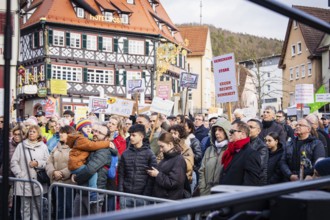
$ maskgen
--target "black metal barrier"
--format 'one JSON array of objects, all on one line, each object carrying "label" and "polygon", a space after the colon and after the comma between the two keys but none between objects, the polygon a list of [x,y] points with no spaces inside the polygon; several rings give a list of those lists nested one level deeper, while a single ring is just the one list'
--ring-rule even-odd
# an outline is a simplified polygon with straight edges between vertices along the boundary
[{"label": "black metal barrier", "polygon": [[113,213],[92,216],[81,219],[106,220],[110,219],[113,220],[139,219],[143,220],[148,219],[160,219],[171,218],[191,214],[206,212],[223,208],[265,200],[274,199],[280,196],[305,190],[315,190],[326,186],[330,186],[330,177],[323,177],[315,180],[291,182],[279,184],[260,187],[258,189],[250,191],[233,193],[216,194],[208,196],[189,199],[180,201],[180,203],[167,203],[159,204],[149,207],[137,208],[133,210],[125,210]]}]

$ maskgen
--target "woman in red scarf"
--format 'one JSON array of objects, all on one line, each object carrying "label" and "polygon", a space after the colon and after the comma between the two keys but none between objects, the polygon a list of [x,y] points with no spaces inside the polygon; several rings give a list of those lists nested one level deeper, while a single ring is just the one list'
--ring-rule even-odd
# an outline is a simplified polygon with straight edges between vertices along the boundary
[{"label": "woman in red scarf", "polygon": [[235,122],[231,127],[230,131],[228,148],[224,153],[222,157],[222,161],[223,168],[220,175],[220,184],[229,185],[260,185],[260,181],[261,167],[260,157],[259,153],[251,148],[249,143],[250,141],[249,135],[250,131],[248,126],[246,123],[239,121],[241,122]]}]

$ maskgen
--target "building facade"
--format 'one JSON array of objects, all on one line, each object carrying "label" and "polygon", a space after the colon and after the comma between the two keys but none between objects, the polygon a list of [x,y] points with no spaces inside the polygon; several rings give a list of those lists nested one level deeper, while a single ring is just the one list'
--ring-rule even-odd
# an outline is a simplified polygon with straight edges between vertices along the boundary
[{"label": "building facade", "polygon": [[[87,106],[90,96],[101,96],[106,95],[126,98],[126,84],[129,79],[144,79],[146,87],[142,100],[151,100],[155,92],[155,81],[161,65],[165,62],[170,63],[164,58],[165,54],[160,51],[173,45],[177,50],[176,62],[171,63],[170,67],[160,72],[165,74],[172,83],[173,94],[178,91],[178,76],[185,66],[184,42],[180,34],[159,1],[155,0],[88,0],[84,1],[68,0],[57,1],[53,0],[30,0],[24,9],[21,21],[20,60],[17,77],[19,94],[25,103],[20,107],[21,114],[33,114],[39,110],[44,110],[47,117],[55,113],[60,114],[67,109],[74,110],[78,106]],[[66,86],[66,94],[57,94],[53,92]],[[54,81],[63,84],[58,84],[56,89]]]}]

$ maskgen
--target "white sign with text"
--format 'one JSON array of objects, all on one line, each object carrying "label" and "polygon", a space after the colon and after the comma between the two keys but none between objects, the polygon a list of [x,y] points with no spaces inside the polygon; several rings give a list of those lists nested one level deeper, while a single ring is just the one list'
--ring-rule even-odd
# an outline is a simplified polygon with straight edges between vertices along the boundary
[{"label": "white sign with text", "polygon": [[313,84],[297,84],[295,88],[295,103],[303,104],[314,103],[314,89]]},{"label": "white sign with text", "polygon": [[154,97],[151,104],[150,110],[151,112],[155,112],[166,115],[171,115],[172,110],[174,105],[174,102],[169,100],[163,99],[158,97]]},{"label": "white sign with text", "polygon": [[321,94],[315,94],[316,98],[315,102],[330,102],[330,93],[325,93]]}]

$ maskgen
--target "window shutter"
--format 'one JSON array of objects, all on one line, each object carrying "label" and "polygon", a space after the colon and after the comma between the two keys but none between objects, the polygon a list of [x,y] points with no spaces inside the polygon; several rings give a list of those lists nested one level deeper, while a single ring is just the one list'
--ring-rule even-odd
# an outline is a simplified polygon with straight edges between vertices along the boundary
[{"label": "window shutter", "polygon": [[98,48],[101,52],[103,49],[103,38],[100,36],[98,36]]},{"label": "window shutter", "polygon": [[48,30],[48,44],[51,45],[53,44],[53,30]]},{"label": "window shutter", "polygon": [[124,40],[124,53],[127,54],[128,54],[128,40]]},{"label": "window shutter", "polygon": [[182,56],[183,55],[179,54],[179,67],[182,67]]},{"label": "window shutter", "polygon": [[123,73],[123,85],[126,86],[126,78],[127,72],[125,70]]},{"label": "window shutter", "polygon": [[114,52],[118,52],[118,40],[116,37],[114,40]]},{"label": "window shutter", "polygon": [[46,64],[46,79],[49,80],[52,78],[52,65],[50,64]]},{"label": "window shutter", "polygon": [[39,32],[35,32],[34,35],[34,45],[35,47],[39,47]]},{"label": "window shutter", "polygon": [[69,48],[70,44],[70,32],[66,32],[66,46],[68,46]]},{"label": "window shutter", "polygon": [[83,68],[83,81],[86,82],[88,81],[88,69],[87,68]]},{"label": "window shutter", "polygon": [[115,74],[116,80],[116,86],[119,86],[120,85],[119,76],[119,71],[118,70],[114,71],[117,73]]},{"label": "window shutter", "polygon": [[142,79],[145,79],[146,77],[146,72],[142,71]]},{"label": "window shutter", "polygon": [[87,35],[83,34],[82,35],[82,48],[85,49],[87,48]]},{"label": "window shutter", "polygon": [[33,48],[33,43],[32,34],[29,34],[29,42],[30,48]]},{"label": "window shutter", "polygon": [[147,55],[148,57],[149,53],[149,42],[145,42],[145,55]]}]

